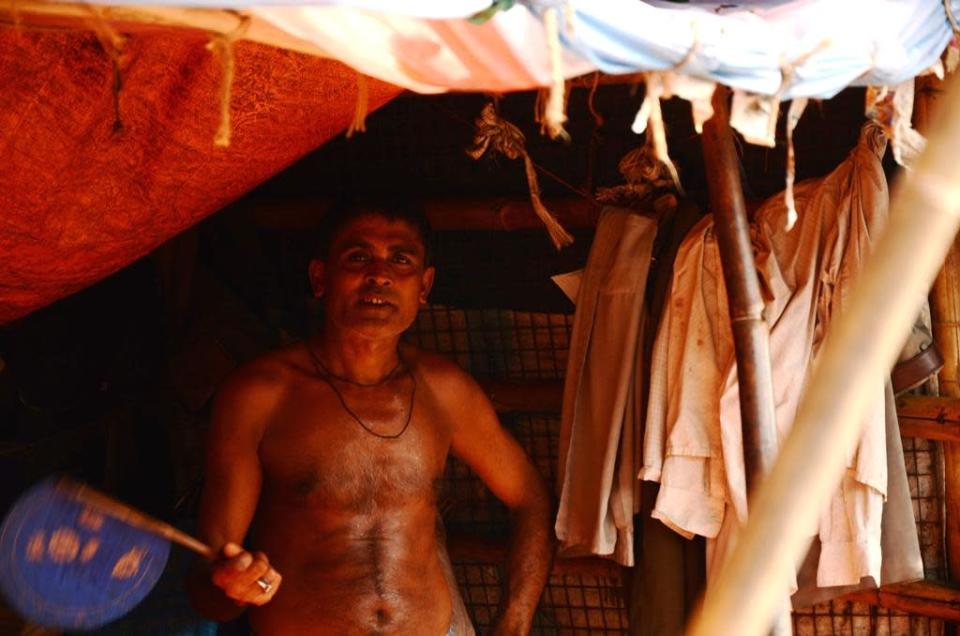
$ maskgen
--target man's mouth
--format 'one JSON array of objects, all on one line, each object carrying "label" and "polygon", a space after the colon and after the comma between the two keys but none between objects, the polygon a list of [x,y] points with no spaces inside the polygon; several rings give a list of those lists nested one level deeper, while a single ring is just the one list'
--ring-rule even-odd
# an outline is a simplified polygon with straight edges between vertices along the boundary
[{"label": "man's mouth", "polygon": [[390,306],[391,304],[382,296],[375,294],[366,294],[360,297],[360,304],[370,306],[380,307],[385,306]]}]

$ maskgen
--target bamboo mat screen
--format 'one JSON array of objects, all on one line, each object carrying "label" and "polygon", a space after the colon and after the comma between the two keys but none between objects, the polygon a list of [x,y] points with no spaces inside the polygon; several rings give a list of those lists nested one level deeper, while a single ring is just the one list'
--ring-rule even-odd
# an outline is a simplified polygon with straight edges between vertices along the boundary
[{"label": "bamboo mat screen", "polygon": [[[563,379],[573,315],[524,312],[494,309],[460,309],[435,304],[424,308],[405,338],[415,345],[445,354],[476,376],[500,379]],[[626,596],[620,579],[566,575],[552,576],[538,612],[534,634],[627,634]],[[863,603],[836,601],[793,613],[793,623],[796,636],[888,635],[893,636],[938,636],[944,634],[944,621],[888,610]],[[942,462],[939,444],[927,440],[903,438],[905,460],[927,578],[945,578],[942,520],[943,495]],[[506,537],[509,528],[506,510],[467,467],[454,458],[449,459],[440,503],[448,533],[453,536]],[[555,483],[560,421],[557,412],[503,416],[502,422],[525,448],[549,485]],[[502,569],[495,564],[475,562],[454,563],[462,594],[477,628],[489,626],[500,598]]]}]

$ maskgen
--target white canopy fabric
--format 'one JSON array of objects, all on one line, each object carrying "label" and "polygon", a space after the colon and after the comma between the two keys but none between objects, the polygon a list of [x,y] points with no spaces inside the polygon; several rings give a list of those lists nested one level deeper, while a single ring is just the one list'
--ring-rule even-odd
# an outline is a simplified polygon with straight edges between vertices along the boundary
[{"label": "white canopy fabric", "polygon": [[[299,6],[295,7],[259,7],[251,9],[252,14],[294,37],[306,42],[363,73],[420,93],[436,93],[450,90],[503,92],[529,89],[550,84],[552,71],[546,32],[539,18],[522,6],[498,13],[484,24],[474,24],[464,19],[424,19],[386,12],[377,12],[343,6]],[[596,70],[595,66],[573,51],[565,50],[560,65],[565,78],[580,75]]]},{"label": "white canopy fabric", "polygon": [[[451,90],[521,90],[556,82],[549,49],[550,28],[542,22],[551,9],[560,22],[556,34],[563,46],[560,74],[567,77],[598,69],[613,74],[653,71],[673,71],[757,94],[786,99],[797,97],[831,97],[848,85],[896,85],[934,66],[953,34],[943,1],[934,0],[777,0],[730,3],[696,1],[681,4],[656,0],[520,0],[482,25],[465,20],[492,5],[491,0],[209,0],[177,0],[177,6],[240,9],[304,43],[298,49],[315,49],[374,77],[423,93]],[[168,5],[170,0],[100,0],[103,5]],[[960,0],[945,0],[955,13],[960,13]]]}]

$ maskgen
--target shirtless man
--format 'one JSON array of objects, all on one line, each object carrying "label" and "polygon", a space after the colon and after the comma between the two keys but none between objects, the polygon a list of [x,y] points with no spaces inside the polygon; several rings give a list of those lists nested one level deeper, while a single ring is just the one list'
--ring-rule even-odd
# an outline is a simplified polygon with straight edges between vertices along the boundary
[{"label": "shirtless man", "polygon": [[[248,609],[251,628],[258,636],[322,634],[390,634],[442,636],[451,632],[452,598],[438,550],[436,494],[449,451],[466,463],[510,510],[513,531],[503,603],[494,634],[528,634],[548,572],[553,550],[550,501],[543,482],[517,442],[501,426],[485,394],[467,374],[444,358],[400,343],[401,334],[412,324],[433,283],[434,273],[426,248],[428,227],[422,215],[406,209],[361,208],[329,215],[320,256],[309,264],[310,283],[325,308],[322,331],[309,340],[263,356],[236,371],[219,391],[214,404],[199,522],[201,537],[218,551],[221,558],[198,569],[188,585],[195,606],[210,619],[229,621]],[[246,539],[258,551],[250,553],[240,547]]]}]

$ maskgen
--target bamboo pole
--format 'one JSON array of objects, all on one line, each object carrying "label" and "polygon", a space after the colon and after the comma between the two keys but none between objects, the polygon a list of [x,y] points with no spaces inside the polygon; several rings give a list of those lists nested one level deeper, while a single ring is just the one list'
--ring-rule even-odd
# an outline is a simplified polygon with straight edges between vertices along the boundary
[{"label": "bamboo pole", "polygon": [[768,328],[762,317],[763,303],[750,239],[748,222],[727,106],[729,92],[720,86],[715,93],[713,101],[714,116],[704,124],[702,141],[711,208],[715,219],[715,230],[727,293],[737,364],[747,490],[751,495],[770,468],[776,453],[776,433],[772,377],[770,363]]},{"label": "bamboo pole", "polygon": [[[529,198],[492,198],[447,198],[429,199],[422,202],[422,208],[434,230],[465,230],[498,231],[543,230],[543,223],[534,211]],[[238,205],[250,211],[253,221],[260,227],[281,230],[311,230],[317,228],[330,206],[332,201],[310,199],[276,201],[252,199]],[[601,207],[589,199],[577,196],[543,197],[544,204],[564,226],[570,229],[591,229],[595,227],[600,213]]]},{"label": "bamboo pole", "polygon": [[[768,328],[762,316],[764,306],[749,233],[749,226],[728,109],[729,90],[719,86],[713,95],[714,116],[706,122],[701,136],[711,209],[715,219],[715,231],[727,293],[737,366],[745,478],[749,503],[770,469],[776,454],[777,442]],[[782,635],[792,633],[787,588],[785,583],[781,588],[781,612],[770,633]]]},{"label": "bamboo pole", "polygon": [[[960,396],[960,314],[960,247],[955,240],[949,251],[931,290],[930,299],[934,339],[944,358],[944,365],[939,375],[939,395],[956,398]],[[957,442],[944,440],[942,448],[944,460],[945,540],[948,570],[951,580],[957,580],[960,575],[960,500],[960,446]],[[916,129],[925,134],[929,129],[931,114],[942,94],[943,82],[932,76],[917,79],[914,113],[914,122]]]},{"label": "bamboo pole", "polygon": [[819,365],[801,405],[797,420],[782,448],[774,468],[757,493],[749,520],[729,560],[724,564],[687,632],[693,636],[721,634],[758,635],[764,632],[781,603],[781,591],[810,543],[810,531],[840,478],[847,455],[859,438],[862,416],[868,405],[868,388],[880,373],[889,371],[960,225],[960,162],[956,161],[954,149],[960,145],[960,117],[943,115],[960,112],[960,85],[955,80],[947,93],[928,145],[895,194],[888,224],[851,295],[849,305],[830,328]]}]

